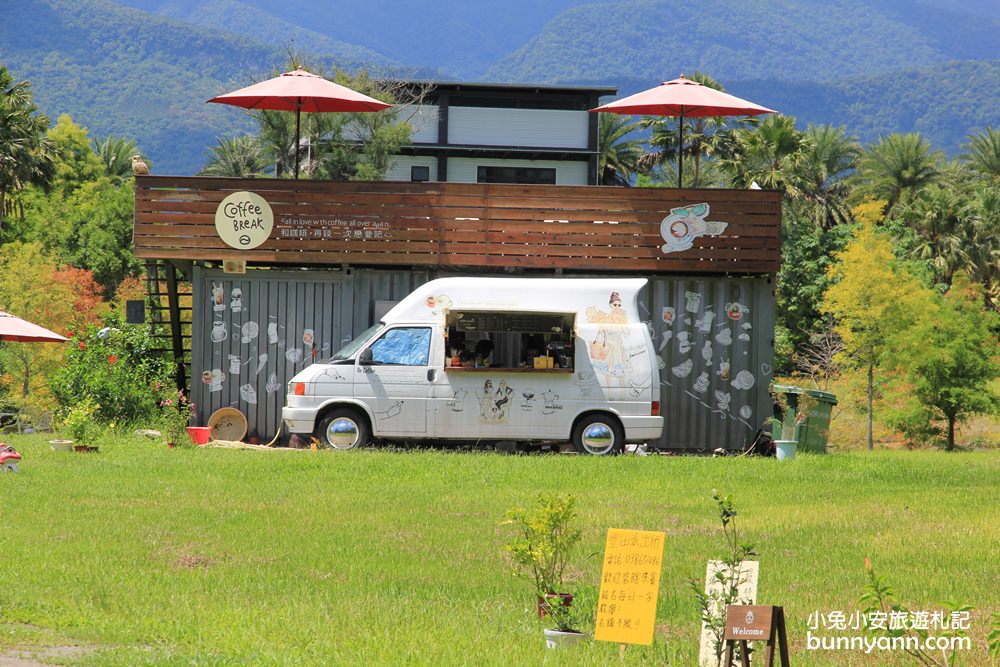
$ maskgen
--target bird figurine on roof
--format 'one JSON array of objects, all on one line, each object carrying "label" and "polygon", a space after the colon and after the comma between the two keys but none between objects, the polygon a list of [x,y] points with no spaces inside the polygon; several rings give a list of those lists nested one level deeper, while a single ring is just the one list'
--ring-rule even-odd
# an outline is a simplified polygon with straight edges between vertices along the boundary
[{"label": "bird figurine on roof", "polygon": [[132,156],[132,167],[133,175],[149,175],[149,167],[143,160],[141,156],[137,154]]}]

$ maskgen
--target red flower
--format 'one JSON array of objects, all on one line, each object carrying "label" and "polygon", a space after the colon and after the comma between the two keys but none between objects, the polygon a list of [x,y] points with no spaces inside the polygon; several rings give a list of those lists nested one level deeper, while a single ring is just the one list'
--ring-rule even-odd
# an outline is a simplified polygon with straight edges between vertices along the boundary
[{"label": "red flower", "polygon": [[84,350],[85,348],[85,344],[81,341],[78,345],[78,346],[80,350]]},{"label": "red flower", "polygon": [[68,332],[68,337],[72,338],[73,336],[74,338],[74,333],[71,331]]},{"label": "red flower", "polygon": [[116,356],[112,354],[108,356],[108,360],[109,364],[115,364],[118,360],[117,356]]}]

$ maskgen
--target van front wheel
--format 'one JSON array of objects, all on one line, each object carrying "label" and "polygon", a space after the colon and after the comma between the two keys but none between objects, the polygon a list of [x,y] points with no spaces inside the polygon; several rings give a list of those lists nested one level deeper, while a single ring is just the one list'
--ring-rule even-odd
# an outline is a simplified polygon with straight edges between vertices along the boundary
[{"label": "van front wheel", "polygon": [[353,410],[342,408],[338,408],[328,413],[320,423],[319,434],[319,440],[323,446],[337,450],[347,450],[362,447],[368,443],[370,436],[370,430],[366,420]]},{"label": "van front wheel", "polygon": [[601,414],[596,414],[584,418],[575,427],[572,436],[572,442],[576,450],[581,454],[596,455],[607,455],[619,453],[624,447],[624,435],[622,427],[617,420],[609,415]]}]

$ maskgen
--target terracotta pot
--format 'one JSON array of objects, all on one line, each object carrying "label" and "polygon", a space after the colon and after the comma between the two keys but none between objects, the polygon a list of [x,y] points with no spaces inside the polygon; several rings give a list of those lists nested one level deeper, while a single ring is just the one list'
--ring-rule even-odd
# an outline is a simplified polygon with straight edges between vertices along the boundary
[{"label": "terracotta pot", "polygon": [[558,606],[570,607],[573,601],[574,595],[570,593],[560,593],[556,594],[548,593],[543,596],[536,596],[538,614],[539,618],[545,618],[549,613],[553,604],[557,604],[558,599]]}]

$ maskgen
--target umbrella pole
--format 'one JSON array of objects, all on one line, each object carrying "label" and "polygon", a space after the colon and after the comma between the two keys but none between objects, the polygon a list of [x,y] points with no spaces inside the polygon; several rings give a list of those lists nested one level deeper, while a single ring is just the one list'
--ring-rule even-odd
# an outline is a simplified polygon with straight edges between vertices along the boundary
[{"label": "umbrella pole", "polygon": [[678,181],[677,188],[683,188],[683,160],[684,138],[684,124],[683,126],[684,116],[682,112],[680,116],[679,137],[678,164]]},{"label": "umbrella pole", "polygon": [[299,147],[300,125],[301,101],[300,97],[297,102],[296,115],[296,126],[294,150],[294,177],[297,181],[299,177]]}]

